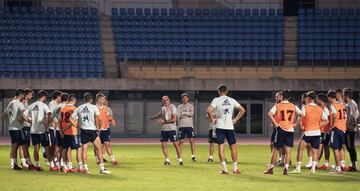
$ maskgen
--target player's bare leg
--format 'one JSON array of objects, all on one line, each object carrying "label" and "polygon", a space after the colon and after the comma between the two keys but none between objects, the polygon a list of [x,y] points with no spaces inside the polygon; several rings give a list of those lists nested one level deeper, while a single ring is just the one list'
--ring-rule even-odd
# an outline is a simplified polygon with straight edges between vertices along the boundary
[{"label": "player's bare leg", "polygon": [[17,152],[19,145],[16,143],[15,143],[11,145],[10,156],[11,164],[11,168],[15,170],[19,170],[22,169],[18,166],[17,161]]},{"label": "player's bare leg", "polygon": [[69,157],[67,157],[68,153],[68,150],[71,150],[69,149],[62,149],[61,152],[61,158],[64,160],[61,160],[60,165],[61,167],[60,168],[62,172],[67,173],[69,172],[67,165],[65,161],[66,161],[65,159]]},{"label": "player's bare leg", "polygon": [[333,150],[335,162],[336,163],[335,170],[334,168],[331,172],[330,170],[330,173],[338,174],[341,174],[342,173],[341,164],[341,153],[343,149],[335,149]]},{"label": "player's bare leg", "polygon": [[104,174],[108,174],[112,172],[106,170],[105,167],[103,160],[102,149],[102,145],[99,137],[97,137],[93,143],[93,144],[96,149],[96,153],[98,154],[97,156],[99,159],[100,173]]},{"label": "player's bare leg", "polygon": [[213,157],[215,149],[215,144],[214,143],[210,143],[209,148],[209,155],[208,162],[213,162]]},{"label": "player's bare leg", "polygon": [[308,163],[304,166],[307,168],[311,168],[312,167],[312,163],[313,159],[311,153],[312,152],[311,149],[310,145],[308,144],[307,143],[306,147],[308,159]]},{"label": "player's bare leg", "polygon": [[240,170],[238,168],[238,158],[237,145],[235,144],[231,144],[233,145],[230,145],[231,154],[233,165],[233,173],[236,174],[240,174]]},{"label": "player's bare leg", "polygon": [[311,173],[315,173],[315,170],[317,166],[318,156],[318,149],[311,148],[311,155],[313,160],[312,162]]},{"label": "player's bare leg", "polygon": [[73,172],[75,171],[73,167],[72,158],[72,152],[71,148],[68,148],[66,154],[66,159],[67,157],[66,163],[67,167],[69,171],[69,172]]},{"label": "player's bare leg", "polygon": [[179,145],[179,142],[178,141],[174,141],[173,144],[173,145],[175,148],[177,154],[179,165],[183,165],[183,162],[181,157],[181,153]]},{"label": "player's bare leg", "polygon": [[289,173],[293,174],[296,174],[301,173],[301,165],[303,157],[303,150],[307,147],[307,143],[303,140],[301,140],[300,139],[299,144],[297,148],[297,158],[296,169]]},{"label": "player's bare leg", "polygon": [[77,149],[76,150],[76,157],[78,165],[78,167],[77,171],[80,173],[84,172],[83,171],[82,156],[82,149],[81,147]]},{"label": "player's bare leg", "polygon": [[88,148],[88,144],[82,144],[81,148],[82,152],[82,159],[84,167],[84,171],[85,173],[89,173],[88,164],[87,166],[88,162],[87,153]]},{"label": "player's bare leg", "polygon": [[107,154],[110,156],[112,164],[115,165],[119,164],[118,163],[117,160],[116,160],[112,150],[111,142],[109,141],[105,141],[103,145],[105,146],[101,148],[104,148],[105,147]]},{"label": "player's bare leg", "polygon": [[191,147],[191,151],[192,157],[191,157],[193,162],[195,162],[196,161],[195,156],[195,139],[193,138],[189,138],[189,142]]},{"label": "player's bare leg", "polygon": [[272,151],[270,164],[268,169],[265,172],[264,170],[264,174],[273,174],[273,169],[276,165],[277,163],[277,159],[280,149],[280,148],[273,147]]},{"label": "player's bare leg", "polygon": [[179,146],[180,154],[182,154],[183,147],[184,141],[184,139],[179,139]]},{"label": "player's bare leg", "polygon": [[168,149],[167,142],[161,142],[162,144],[162,151],[164,155],[165,158],[164,165],[170,165],[170,162],[168,154]]},{"label": "player's bare leg", "polygon": [[53,153],[51,153],[51,148],[50,146],[46,146],[45,149],[45,154],[47,158],[49,163],[50,163],[50,171],[56,171],[58,170],[57,167],[56,167],[54,162],[53,159],[54,155],[53,157]]},{"label": "player's bare leg", "polygon": [[219,173],[224,174],[228,174],[226,163],[225,158],[224,148],[224,144],[218,144],[218,153],[219,157],[222,167],[222,171]]},{"label": "player's bare leg", "polygon": [[345,149],[343,148],[339,150],[340,160],[340,165],[342,169],[343,170],[344,170],[346,165],[345,160]]},{"label": "player's bare leg", "polygon": [[39,144],[35,145],[34,146],[34,150],[33,155],[34,157],[36,170],[40,171],[43,170],[40,166],[39,160],[39,156],[40,146]]}]

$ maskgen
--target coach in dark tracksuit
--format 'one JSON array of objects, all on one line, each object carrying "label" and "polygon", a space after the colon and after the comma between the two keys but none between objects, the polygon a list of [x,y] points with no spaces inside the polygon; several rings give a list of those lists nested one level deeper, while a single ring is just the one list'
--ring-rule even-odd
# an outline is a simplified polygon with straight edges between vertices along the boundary
[{"label": "coach in dark tracksuit", "polygon": [[347,88],[345,89],[344,90],[344,96],[346,104],[346,110],[347,116],[346,127],[347,127],[345,139],[346,147],[349,153],[352,164],[352,165],[345,169],[347,171],[357,171],[357,156],[355,144],[355,137],[357,121],[359,117],[359,113],[358,106],[354,100],[351,98],[353,98],[353,94],[352,89],[348,88]]}]

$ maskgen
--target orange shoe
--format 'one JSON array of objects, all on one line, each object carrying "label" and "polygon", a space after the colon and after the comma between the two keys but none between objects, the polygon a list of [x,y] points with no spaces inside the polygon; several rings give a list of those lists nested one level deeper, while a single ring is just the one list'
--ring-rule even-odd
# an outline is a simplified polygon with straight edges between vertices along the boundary
[{"label": "orange shoe", "polygon": [[329,166],[323,165],[321,166],[317,169],[324,170],[329,170],[331,168]]},{"label": "orange shoe", "polygon": [[69,169],[62,167],[61,166],[61,171],[65,173],[69,173],[70,172]]},{"label": "orange shoe", "polygon": [[356,172],[357,170],[358,169],[351,167],[353,166],[349,166],[345,168],[345,171],[348,172]]},{"label": "orange shoe", "polygon": [[49,170],[52,171],[58,171],[58,169],[55,165],[54,167],[50,167]]},{"label": "orange shoe", "polygon": [[112,165],[114,165],[114,166],[119,164],[119,162],[115,160],[113,162],[112,160]]},{"label": "orange shoe", "polygon": [[32,165],[29,165],[28,169],[31,170],[36,170],[37,169],[34,165],[30,164]]},{"label": "orange shoe", "polygon": [[71,173],[77,171],[73,168],[69,168],[68,171],[71,172]]},{"label": "orange shoe", "polygon": [[273,175],[274,173],[273,172],[273,168],[271,168],[267,169],[265,172],[264,170],[264,174],[268,174]]}]

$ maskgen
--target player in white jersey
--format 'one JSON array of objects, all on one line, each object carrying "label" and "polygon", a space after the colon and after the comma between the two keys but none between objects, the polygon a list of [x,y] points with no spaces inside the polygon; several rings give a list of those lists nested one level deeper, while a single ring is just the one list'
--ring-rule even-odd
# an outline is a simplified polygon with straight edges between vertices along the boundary
[{"label": "player in white jersey", "polygon": [[[55,163],[59,170],[60,168],[60,163],[66,161],[66,157],[64,160],[61,155],[62,151],[62,142],[63,138],[60,132],[60,128],[59,131],[57,128],[56,133],[56,140],[55,155],[57,159],[57,160]],[[62,92],[60,96],[60,99],[61,103],[56,106],[54,113],[52,113],[52,117],[56,119],[60,125],[60,123],[59,123],[61,116],[61,109],[66,105],[69,95],[66,93]],[[70,156],[71,158],[71,150],[68,150],[68,155],[67,153],[68,158]],[[57,149],[59,150],[56,150]]]},{"label": "player in white jersey", "polygon": [[89,174],[87,154],[88,144],[90,142],[93,144],[97,151],[99,160],[100,173],[104,174],[108,174],[112,172],[106,170],[103,161],[103,157],[101,153],[101,144],[100,139],[98,135],[101,127],[100,112],[96,106],[92,104],[94,99],[91,93],[84,93],[85,103],[76,108],[74,112],[71,116],[71,121],[75,127],[77,124],[81,131],[82,156],[84,167],[84,172]]},{"label": "player in white jersey", "polygon": [[162,97],[162,100],[163,106],[160,111],[160,112],[149,118],[153,120],[157,119],[160,124],[162,125],[161,130],[161,136],[160,141],[162,144],[162,150],[165,157],[164,165],[170,165],[170,161],[168,152],[168,148],[167,143],[169,139],[173,144],[177,153],[179,165],[183,165],[183,160],[182,162],[180,150],[176,133],[176,125],[177,115],[176,106],[170,103],[170,97],[166,95]]},{"label": "player in white jersey", "polygon": [[25,140],[24,135],[22,130],[24,121],[31,122],[31,121],[24,113],[25,109],[24,104],[23,105],[22,101],[24,98],[24,90],[22,89],[17,89],[16,92],[16,96],[14,100],[12,100],[6,108],[2,115],[3,120],[4,119],[8,119],[9,120],[9,124],[8,128],[11,139],[10,161],[10,165],[12,169],[16,170],[20,170],[23,169],[19,167],[17,163],[17,156],[18,148],[21,146],[23,150],[25,150],[24,143],[25,145]]},{"label": "player in white jersey", "polygon": [[[30,143],[30,131],[31,123],[24,121],[22,131],[23,131],[25,143],[24,146],[25,149],[21,149],[24,147],[19,147],[19,153],[22,167],[27,168],[30,170],[35,170],[35,166],[32,163],[30,157],[29,149]],[[28,104],[29,100],[31,100],[33,95],[33,91],[31,89],[28,88],[24,89],[25,93],[25,95],[23,101],[22,101],[24,105],[25,109],[24,114],[27,116],[29,106]]]},{"label": "player in white jersey", "polygon": [[[220,85],[218,89],[219,97],[213,99],[213,100],[207,111],[207,113],[210,118],[212,122],[216,124],[216,132],[218,147],[219,157],[221,162],[222,168],[221,174],[228,174],[225,158],[224,149],[224,144],[225,138],[230,146],[231,154],[233,164],[233,174],[240,174],[240,171],[237,166],[237,152],[236,137],[234,129],[234,124],[244,115],[245,111],[244,107],[239,104],[236,100],[232,98],[227,96],[227,87],[224,85]],[[235,118],[233,118],[233,113],[235,109],[238,109],[239,111]],[[216,119],[211,115],[215,110]]]},{"label": "player in white jersey", "polygon": [[[209,121],[209,131],[208,135],[209,151],[209,157],[207,161],[210,162],[214,162],[213,153],[214,155],[215,145],[216,141],[217,143],[216,134],[216,124],[212,122],[210,117],[207,114],[207,117]],[[216,122],[216,116],[214,112],[213,111],[212,115]]]},{"label": "player in white jersey", "polygon": [[51,155],[53,159],[55,164],[59,163],[58,162],[58,155],[59,149],[58,144],[57,131],[59,131],[59,123],[57,117],[59,115],[57,112],[58,106],[61,102],[61,92],[57,90],[56,90],[52,92],[52,100],[49,104],[49,108],[51,112],[51,117],[50,115],[48,130],[49,128],[50,142],[50,155]]},{"label": "player in white jersey", "polygon": [[185,93],[184,92],[181,96],[182,100],[182,104],[181,104],[177,107],[178,117],[177,123],[178,127],[179,139],[179,143],[180,153],[182,154],[184,140],[186,135],[189,139],[189,141],[191,148],[191,159],[194,163],[196,161],[195,154],[194,126],[193,121],[194,109],[193,105],[189,103],[189,94]]},{"label": "player in white jersey", "polygon": [[50,171],[56,171],[58,170],[54,163],[54,162],[50,153],[50,145],[48,131],[49,117],[50,119],[51,112],[49,108],[45,103],[45,102],[47,98],[47,94],[45,91],[41,90],[37,93],[38,99],[39,100],[35,102],[29,106],[29,115],[32,121],[31,129],[30,131],[31,135],[32,143],[34,147],[34,153],[35,167],[39,170],[43,170],[40,166],[39,159],[39,153],[40,145],[44,147],[45,148],[45,152],[47,159],[50,164]]}]

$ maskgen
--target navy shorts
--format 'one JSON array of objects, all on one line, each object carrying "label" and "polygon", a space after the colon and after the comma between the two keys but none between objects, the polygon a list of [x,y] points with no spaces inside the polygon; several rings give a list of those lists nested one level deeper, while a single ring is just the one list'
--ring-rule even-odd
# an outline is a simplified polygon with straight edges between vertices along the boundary
[{"label": "navy shorts", "polygon": [[293,132],[289,132],[284,130],[280,128],[276,128],[276,131],[274,139],[274,147],[279,149],[285,146],[289,147],[293,147],[294,138],[294,134]]},{"label": "navy shorts", "polygon": [[50,141],[50,145],[56,145],[57,143],[56,130],[54,129],[49,129]]},{"label": "navy shorts", "polygon": [[73,149],[77,149],[81,147],[80,139],[79,136],[75,135],[64,135],[62,143],[62,148],[65,149],[69,148]]},{"label": "navy shorts", "polygon": [[56,144],[58,147],[62,147],[62,142],[63,138],[62,138],[59,130],[56,130]]},{"label": "navy shorts", "polygon": [[160,143],[161,142],[167,142],[169,139],[172,143],[173,142],[179,141],[177,139],[176,131],[174,130],[170,130],[172,131],[161,131]]},{"label": "navy shorts", "polygon": [[49,137],[48,133],[43,133],[41,134],[31,134],[32,145],[36,145],[41,144],[41,146],[46,147],[50,145],[49,138]]},{"label": "navy shorts", "polygon": [[9,130],[9,134],[11,139],[11,144],[13,144],[24,145],[25,143],[25,138],[24,134],[22,130]]},{"label": "navy shorts", "polygon": [[235,132],[234,130],[222,129],[216,129],[217,144],[224,144],[225,140],[226,139],[229,145],[237,144],[236,143],[236,137]]},{"label": "navy shorts", "polygon": [[31,128],[27,126],[24,126],[22,129],[24,136],[24,145],[25,143],[28,147],[30,144],[30,130]]},{"label": "navy shorts", "polygon": [[109,142],[111,141],[110,128],[106,129],[108,130],[101,130],[100,133],[100,139],[102,144],[104,144],[104,142]]},{"label": "navy shorts", "polygon": [[302,136],[302,140],[303,140],[308,144],[310,144],[311,148],[314,149],[319,149],[320,144],[320,140],[321,136],[306,136],[304,133]]},{"label": "navy shorts", "polygon": [[330,143],[330,147],[335,150],[340,149],[342,149],[343,144],[345,143],[344,138],[345,140],[345,132],[342,131],[335,127],[331,129]]},{"label": "navy shorts", "polygon": [[330,134],[328,133],[321,133],[320,142],[321,144],[325,145],[329,145],[330,139]]},{"label": "navy shorts", "polygon": [[276,128],[273,128],[273,129],[271,137],[271,143],[274,143],[275,136],[276,132]]},{"label": "navy shorts", "polygon": [[98,133],[97,130],[87,130],[81,129],[81,144],[86,144],[90,142],[93,143],[96,139],[98,137]]},{"label": "navy shorts", "polygon": [[191,127],[182,127],[180,128],[179,129],[179,136],[178,134],[179,139],[183,139],[187,136],[189,138],[193,138],[195,136],[194,133],[193,128]]},{"label": "navy shorts", "polygon": [[208,143],[212,144],[213,143],[217,143],[217,140],[216,135],[213,135],[213,130],[209,130],[208,139]]}]

